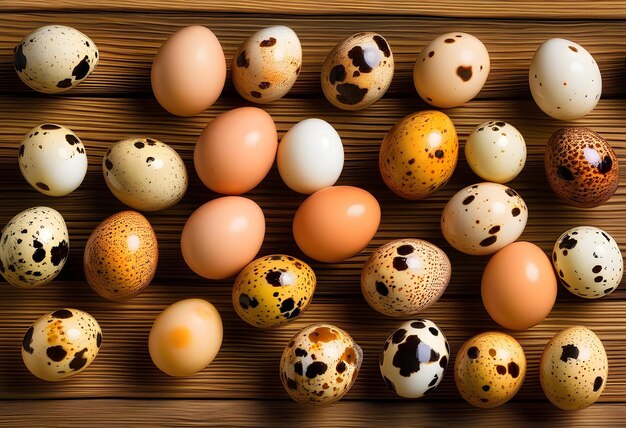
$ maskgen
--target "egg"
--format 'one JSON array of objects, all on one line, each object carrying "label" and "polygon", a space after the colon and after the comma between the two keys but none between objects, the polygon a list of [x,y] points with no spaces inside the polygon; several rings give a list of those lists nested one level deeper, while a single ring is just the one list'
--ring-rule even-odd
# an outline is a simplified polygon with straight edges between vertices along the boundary
[{"label": "egg", "polygon": [[237,196],[228,196],[215,199],[206,203],[193,212],[184,225],[181,237],[181,248],[183,257],[188,266],[197,274],[207,279],[224,279],[236,275],[255,258],[263,242],[265,233],[265,220],[262,209],[252,200]]},{"label": "egg", "polygon": [[498,332],[484,332],[471,338],[464,343],[457,353],[454,370],[456,385],[462,397],[473,406],[481,408],[492,408],[497,407],[505,403],[515,396],[520,389],[524,381],[526,373],[526,358],[522,347],[514,338],[506,334]]},{"label": "egg", "polygon": [[556,119],[565,120],[571,120],[581,118],[591,112],[597,104],[601,96],[602,88],[602,79],[598,65],[590,53],[577,43],[561,38],[552,38],[542,43],[533,56],[529,71],[529,82],[531,93],[535,101],[544,113]]},{"label": "egg", "polygon": [[83,265],[86,278],[91,288],[104,298],[114,301],[121,302],[137,296],[149,285],[155,274],[158,261],[158,245],[156,236],[152,227],[147,219],[139,213],[134,211],[124,211],[112,215],[100,223],[91,234],[86,244],[83,259]]},{"label": "egg", "polygon": [[322,66],[321,77],[321,85],[324,94],[331,104],[345,110],[358,110],[366,108],[382,98],[390,86],[394,72],[394,60],[392,52],[388,43],[381,35],[373,32],[361,32],[353,35],[338,43],[327,56]]},{"label": "egg", "polygon": [[438,247],[429,242],[418,239],[399,239],[384,244],[373,252],[363,267],[361,275],[361,290],[365,299],[372,308],[385,315],[393,317],[410,317],[426,309],[438,300],[444,292],[450,280],[451,274],[451,264],[446,254]]},{"label": "egg", "polygon": [[27,369],[35,376],[46,381],[59,381],[67,379],[85,370],[96,358],[102,343],[102,330],[96,319],[86,312],[77,309],[65,308],[44,315],[32,324],[24,336],[22,344],[22,359]]},{"label": "egg", "polygon": [[249,101],[264,104],[280,99],[288,93],[296,81],[302,66],[302,50],[299,38],[291,28],[284,26],[271,26],[263,29],[253,34],[240,45],[234,55],[231,67],[232,77],[234,87],[241,96]]},{"label": "egg", "polygon": [[550,312],[555,302],[557,293],[557,284],[555,275],[550,261],[541,248],[532,243],[520,241],[510,244],[499,251],[490,259],[484,270],[481,283],[481,290],[482,300],[486,310],[495,322],[508,329],[515,330],[524,330],[532,327],[543,321]]},{"label": "egg", "polygon": [[522,170],[526,162],[527,152],[525,141],[521,133],[512,125],[502,121],[490,121],[479,124],[468,136],[465,146],[465,156],[468,163],[473,172],[484,180],[499,183],[505,183],[514,179]]},{"label": "egg", "polygon": [[594,299],[602,297],[611,293],[620,285],[623,274],[623,258],[618,245],[612,236],[604,230],[589,226],[579,226],[570,229],[563,233],[555,243],[552,253],[552,262],[561,283],[567,290],[576,295],[588,299]]},{"label": "egg", "polygon": [[584,326],[573,326],[565,329],[556,334],[545,347],[540,360],[539,375],[541,386],[546,396],[552,404],[563,410],[578,410],[586,408],[596,402],[602,393],[607,383],[609,366],[606,351],[601,341],[594,332]]},{"label": "egg", "polygon": [[311,194],[320,189],[334,185],[341,174],[344,163],[344,150],[340,136],[330,124],[322,119],[310,118],[299,122],[290,128],[280,141],[277,154],[277,166],[282,179],[288,187],[297,192],[305,194]]},{"label": "egg", "polygon": [[60,25],[51,25],[38,28],[23,38],[14,49],[14,67],[19,78],[27,85],[37,91],[52,94],[68,91],[84,80],[97,66],[99,58],[99,52],[97,46],[88,36],[73,28]]},{"label": "egg", "polygon": [[16,287],[23,288],[30,288],[50,283],[60,272],[65,265],[69,252],[69,238],[67,226],[61,214],[52,208],[40,206],[27,209],[14,216],[5,226],[0,233],[0,272],[7,282]]},{"label": "egg", "polygon": [[293,222],[293,235],[298,246],[306,255],[316,260],[329,263],[333,263],[345,260],[361,252],[369,243],[374,236],[380,223],[381,212],[379,203],[370,193],[360,188],[349,186],[336,186],[323,189],[308,197],[300,206],[296,212]]},{"label": "egg", "polygon": [[390,189],[403,198],[412,199],[421,199],[431,195],[443,187],[450,179],[456,166],[458,158],[458,139],[454,125],[448,116],[438,111],[423,111],[409,115],[395,124],[386,135],[381,145],[379,153],[379,169],[384,182]]},{"label": "egg", "polygon": [[447,368],[450,354],[450,348],[445,336],[433,321],[423,319],[405,322],[388,337],[380,354],[379,363],[380,371],[387,386],[398,395],[405,398],[419,398],[429,393],[439,385]]},{"label": "egg", "polygon": [[221,45],[214,33],[205,27],[196,25],[183,28],[168,38],[159,49],[152,64],[151,75],[151,86],[157,100],[164,109],[177,116],[192,116],[202,112],[214,104],[220,95],[225,83],[226,75],[226,61]]},{"label": "egg", "polygon": [[297,402],[310,405],[328,404],[338,401],[348,392],[356,380],[363,358],[362,350],[347,332],[331,324],[313,324],[301,330],[293,336],[290,342],[284,349],[280,363],[280,375],[282,383],[290,397]]},{"label": "egg", "polygon": [[106,184],[114,195],[123,203],[135,209],[143,211],[160,211],[171,207],[182,199],[187,189],[188,183],[188,176],[184,162],[175,150],[158,140],[152,138],[138,137],[132,137],[113,144],[107,151],[102,161],[102,169]]},{"label": "egg", "polygon": [[528,216],[527,206],[519,194],[514,190],[501,184],[485,182],[469,186],[456,193],[448,202],[444,208],[441,219],[441,228],[444,236],[450,245],[462,252],[472,255],[483,255],[492,254],[518,239],[524,230]]},{"label": "egg", "polygon": [[578,207],[591,208],[602,204],[612,197],[618,188],[619,180],[619,166],[618,159],[613,149],[607,141],[597,133],[585,128],[562,128],[554,133],[550,138],[546,147],[544,161],[547,178],[552,189],[558,197],[570,205]]},{"label": "egg", "polygon": [[169,306],[158,315],[153,324],[149,334],[149,353],[154,364],[162,371],[171,376],[190,376],[202,370],[212,362],[219,352],[223,337],[223,327],[221,317],[215,306],[203,299],[194,298],[179,301]]},{"label": "egg", "polygon": [[195,169],[200,179],[209,189],[222,194],[235,195],[246,193],[258,185],[265,177],[273,165],[277,150],[278,143],[276,126],[271,116],[263,110],[255,107],[243,107],[228,111],[218,116],[207,125],[200,136],[194,150],[194,161]]},{"label": "egg", "polygon": [[413,77],[415,88],[422,99],[431,105],[442,108],[447,108],[459,106],[471,100],[480,92],[486,81],[490,71],[490,60],[488,51],[482,42],[473,35],[460,32],[451,32],[439,36],[422,49],[417,58],[413,73]]}]

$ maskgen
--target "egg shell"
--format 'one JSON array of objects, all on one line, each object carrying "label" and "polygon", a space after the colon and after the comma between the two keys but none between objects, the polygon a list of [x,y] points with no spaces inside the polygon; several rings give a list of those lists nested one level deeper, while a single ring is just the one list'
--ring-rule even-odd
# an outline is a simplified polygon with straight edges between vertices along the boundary
[{"label": "egg shell", "polygon": [[226,61],[221,45],[215,34],[205,27],[201,26],[190,26],[181,29],[167,39],[156,54],[151,71],[151,84],[155,97],[164,109],[177,116],[192,116],[202,112],[215,103],[220,95],[225,83],[226,75]]},{"label": "egg shell", "polygon": [[601,341],[594,332],[584,326],[573,326],[565,329],[556,334],[546,345],[541,358],[539,370],[540,383],[545,394],[552,404],[563,410],[578,410],[586,408],[596,402],[602,393],[607,383],[609,367],[606,351]]},{"label": "egg shell", "polygon": [[273,165],[278,145],[278,140],[276,126],[270,115],[261,109],[253,107],[243,107],[228,111],[218,116],[207,125],[196,143],[194,153],[194,161],[195,169],[202,182],[213,191],[224,194],[237,195],[245,193],[257,186],[265,177]]},{"label": "egg shell", "polygon": [[67,226],[61,214],[57,211],[48,207],[38,206],[22,211],[11,219],[0,232],[0,273],[11,285],[21,288],[30,288],[44,285],[50,283],[60,272],[64,266],[69,254],[69,238]]},{"label": "egg shell", "polygon": [[387,386],[399,396],[407,398],[420,398],[434,390],[442,380],[448,364],[450,353],[450,348],[445,336],[435,323],[426,319],[419,319],[405,322],[388,337],[380,354],[379,363],[380,371]]},{"label": "egg shell", "polygon": [[302,50],[299,38],[291,28],[284,26],[271,26],[263,29],[255,33],[240,45],[233,57],[231,68],[233,84],[238,93],[244,98],[252,102],[264,104],[278,100],[288,93],[296,81],[302,66]]},{"label": "egg shell", "polygon": [[361,32],[353,35],[338,43],[328,55],[322,65],[321,78],[321,84],[324,94],[331,104],[345,110],[359,110],[368,107],[383,97],[392,82],[394,71],[394,58],[389,45],[382,35],[372,32]]},{"label": "egg shell", "polygon": [[602,204],[612,197],[619,185],[619,166],[618,159],[612,147],[602,136],[595,132],[585,128],[563,128],[558,130],[550,137],[545,150],[544,163],[548,182],[557,196],[570,205],[578,207],[588,208],[595,207]]},{"label": "egg shell", "polygon": [[97,66],[99,58],[99,52],[97,46],[88,36],[73,28],[60,25],[51,25],[38,28],[23,38],[14,49],[14,67],[20,79],[27,85],[37,91],[51,94],[65,92],[82,82]]},{"label": "egg shell", "polygon": [[340,400],[350,389],[356,380],[363,358],[362,350],[347,332],[331,324],[313,324],[301,330],[293,336],[290,342],[284,349],[280,363],[280,375],[282,383],[290,397],[297,402],[312,405],[329,404]]},{"label": "egg shell", "polygon": [[490,60],[488,51],[482,42],[473,35],[460,32],[451,32],[439,36],[422,49],[417,58],[413,73],[413,77],[415,88],[422,99],[433,106],[444,108],[459,106],[471,100],[480,92],[486,81],[490,71]]},{"label": "egg shell", "polygon": [[171,376],[190,376],[202,370],[212,362],[219,352],[223,337],[223,327],[221,317],[215,306],[205,300],[193,298],[179,301],[167,307],[155,320],[149,334],[149,353],[154,364],[162,371]]},{"label": "egg shell", "polygon": [[444,236],[450,245],[462,252],[472,255],[483,255],[492,254],[518,239],[526,226],[528,215],[527,207],[524,201],[516,191],[506,186],[495,183],[484,182],[469,186],[456,193],[448,202],[444,208],[441,219],[441,228]]},{"label": "egg shell", "polygon": [[85,370],[96,358],[102,343],[102,330],[96,319],[89,314],[80,310],[68,308],[63,308],[47,314],[35,321],[27,331],[22,341],[22,358],[28,370],[38,378],[48,381],[59,381],[64,380]]},{"label": "egg shell", "polygon": [[448,116],[438,111],[422,111],[410,115],[397,122],[388,132],[381,145],[379,155],[379,166],[382,178],[387,186],[399,196],[409,199],[421,199],[431,195],[440,189],[449,181],[456,167],[458,158],[458,139],[454,125]]},{"label": "egg shell", "polygon": [[505,403],[515,396],[520,389],[524,381],[526,373],[526,358],[522,347],[514,338],[506,334],[498,332],[484,332],[469,339],[460,347],[455,360],[455,383],[462,397],[473,406],[481,408],[492,408],[497,407]]},{"label": "egg shell", "polygon": [[407,317],[412,316],[424,310],[436,302],[444,292],[450,280],[451,274],[451,264],[446,254],[438,247],[426,241],[415,239],[400,239],[386,243],[374,251],[363,267],[361,275],[361,288],[364,298],[373,309],[385,315],[393,317]]},{"label": "egg shell", "polygon": [[544,113],[556,119],[565,120],[571,120],[581,118],[591,112],[597,104],[601,96],[602,90],[602,80],[599,68],[593,57],[585,48],[574,42],[560,38],[552,38],[542,43],[533,56],[529,70],[529,82],[531,93],[535,101]]}]

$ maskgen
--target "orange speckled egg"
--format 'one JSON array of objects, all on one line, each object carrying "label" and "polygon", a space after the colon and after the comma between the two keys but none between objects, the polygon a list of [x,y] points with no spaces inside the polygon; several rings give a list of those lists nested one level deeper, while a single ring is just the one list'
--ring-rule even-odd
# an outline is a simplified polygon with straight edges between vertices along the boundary
[{"label": "orange speckled egg", "polygon": [[446,184],[451,177],[457,164],[458,154],[458,139],[454,125],[449,117],[443,113],[436,111],[423,111],[409,115],[394,125],[386,135],[381,146],[379,156],[379,166],[382,177],[387,186],[400,196],[409,199],[422,199],[434,193]]},{"label": "orange speckled egg", "polygon": [[146,218],[138,212],[132,211],[124,211],[115,214],[102,221],[91,234],[86,245],[83,259],[85,275],[90,286],[99,294],[107,299],[115,301],[123,301],[137,296],[149,285],[153,278],[157,267],[158,257],[158,250],[157,239],[152,227]]}]

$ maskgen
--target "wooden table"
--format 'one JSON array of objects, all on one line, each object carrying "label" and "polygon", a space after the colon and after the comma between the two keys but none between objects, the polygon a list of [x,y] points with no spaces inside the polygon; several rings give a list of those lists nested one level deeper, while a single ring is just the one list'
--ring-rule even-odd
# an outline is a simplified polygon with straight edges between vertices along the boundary
[{"label": "wooden table", "polygon": [[[453,354],[470,335],[499,327],[490,320],[480,301],[479,282],[487,258],[466,256],[450,248],[440,233],[439,218],[443,205],[458,189],[480,180],[470,171],[462,155],[452,181],[431,199],[414,202],[402,200],[384,186],[377,170],[378,146],[389,127],[404,115],[427,108],[412,88],[412,69],[417,53],[431,38],[448,31],[466,31],[481,38],[491,54],[492,72],[480,97],[459,108],[446,110],[456,125],[462,143],[474,125],[493,118],[510,122],[521,130],[528,144],[528,164],[512,185],[529,205],[530,219],[522,238],[549,250],[562,231],[579,224],[606,228],[626,248],[626,192],[623,179],[615,196],[603,206],[588,210],[566,207],[549,191],[543,170],[543,148],[551,132],[567,124],[550,119],[539,110],[530,97],[526,75],[533,52],[545,39],[560,36],[579,42],[593,54],[602,71],[604,86],[601,102],[590,115],[574,123],[597,130],[611,142],[623,164],[626,156],[626,101],[625,96],[626,2],[524,1],[520,2],[368,0],[229,1],[97,0],[1,0],[0,11],[0,225],[23,209],[38,205],[52,206],[63,214],[70,229],[71,249],[67,264],[55,283],[41,289],[21,290],[2,283],[0,313],[0,424],[10,426],[39,425],[53,426],[145,423],[150,425],[319,426],[419,426],[460,425],[493,426],[552,425],[623,426],[626,415],[626,285],[600,301],[583,301],[560,288],[555,308],[544,322],[528,331],[513,333],[527,351],[528,375],[520,393],[504,407],[484,412],[463,402],[453,382],[452,363],[439,388],[422,401],[399,401],[385,386],[378,371],[378,353],[387,335],[399,322],[377,314],[366,305],[359,288],[360,267],[374,248],[394,238],[417,237],[432,241],[448,252],[453,264],[453,278],[443,298],[422,315],[437,322],[449,339]],[[162,110],[151,93],[149,79],[150,64],[160,44],[179,27],[202,24],[217,33],[229,64],[235,49],[246,37],[262,27],[281,24],[291,26],[301,38],[304,54],[303,71],[289,96],[266,107],[277,123],[280,135],[302,118],[321,117],[334,125],[344,141],[347,158],[340,184],[360,185],[375,194],[383,208],[383,220],[374,241],[359,257],[333,265],[311,263],[319,278],[312,307],[295,323],[273,330],[257,330],[246,325],[234,313],[231,303],[231,281],[207,281],[193,274],[184,263],[178,245],[184,221],[196,207],[217,196],[202,186],[193,169],[192,150],[200,131],[215,115],[246,103],[235,92],[229,80],[217,105],[193,118],[177,118]],[[185,199],[168,211],[147,215],[158,235],[161,253],[156,278],[144,294],[126,304],[114,304],[96,296],[86,284],[82,268],[82,254],[89,232],[108,215],[126,209],[107,189],[100,171],[101,158],[111,143],[136,134],[150,135],[172,145],[183,156],[192,180]],[[355,386],[342,402],[325,408],[305,408],[290,401],[279,381],[278,364],[283,347],[297,330],[316,321],[333,322],[350,332],[364,350],[365,361]],[[543,346],[560,328],[581,323],[594,330],[604,342],[610,361],[609,380],[600,401],[587,410],[572,413],[558,410],[547,402],[538,383],[538,363]],[[187,379],[169,378],[154,367],[147,352],[147,338],[152,321],[165,306],[192,295],[208,299],[216,305],[224,320],[225,340],[217,359],[205,370]],[[43,383],[29,374],[21,362],[20,341],[29,324],[46,312],[65,306],[87,310],[101,322],[105,342],[95,362],[82,374],[64,383]],[[378,31],[388,39],[396,60],[396,76],[386,97],[367,110],[353,113],[335,110],[323,97],[318,79],[324,57],[341,38],[362,30]],[[100,47],[101,63],[86,81],[65,95],[48,96],[32,91],[19,81],[12,67],[12,48],[32,29],[52,23],[73,26],[89,35]],[[82,186],[68,197],[48,198],[33,190],[21,176],[17,162],[17,146],[28,129],[46,120],[63,124],[75,131],[87,145],[89,172]],[[262,205],[267,219],[267,235],[261,254],[281,252],[301,256],[291,236],[291,219],[303,197],[288,190],[274,168],[262,184],[247,195]]]}]

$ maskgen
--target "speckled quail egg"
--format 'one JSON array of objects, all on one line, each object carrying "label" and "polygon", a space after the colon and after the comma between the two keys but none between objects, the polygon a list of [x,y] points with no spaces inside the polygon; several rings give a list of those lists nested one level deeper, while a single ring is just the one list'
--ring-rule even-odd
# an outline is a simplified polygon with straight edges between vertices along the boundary
[{"label": "speckled quail egg", "polygon": [[9,221],[0,234],[0,273],[11,285],[22,288],[35,287],[49,283],[58,275],[65,264],[69,253],[69,239],[68,230],[62,215],[54,209],[47,207],[33,207],[18,214]]},{"label": "speckled quail egg", "polygon": [[385,315],[393,317],[405,317],[412,316],[429,307],[439,299],[448,285],[451,275],[451,264],[446,254],[438,247],[426,241],[415,239],[400,239],[386,243],[374,251],[363,267],[361,275],[361,288],[364,298],[372,308]]},{"label": "speckled quail egg", "polygon": [[363,356],[361,349],[347,332],[333,325],[327,324],[313,324],[299,331],[291,340],[283,352],[280,364],[280,376],[284,387],[292,399],[300,403],[316,405],[327,404],[338,401],[349,391],[356,379],[362,362]]},{"label": "speckled quail egg", "polygon": [[244,321],[256,327],[273,327],[286,324],[296,319],[306,310],[311,302],[316,284],[316,278],[312,269],[304,262],[294,257],[286,255],[269,255],[255,260],[249,264],[240,272],[235,281],[232,292],[232,300],[235,311]]},{"label": "speckled quail egg", "polygon": [[596,402],[602,393],[606,385],[608,376],[608,358],[602,342],[594,332],[584,326],[575,326],[563,330],[558,333],[549,341],[544,350],[540,362],[539,375],[542,388],[545,394],[552,404],[564,410],[577,410],[586,408]]},{"label": "speckled quail egg", "polygon": [[518,239],[525,228],[528,216],[527,206],[519,194],[514,190],[506,186],[495,183],[485,182],[469,186],[456,193],[448,202],[444,208],[441,219],[441,228],[444,236],[450,245],[462,252],[472,255],[483,255],[492,254]]},{"label": "speckled quail egg", "polygon": [[38,28],[26,36],[21,41],[14,49],[14,67],[21,80],[34,90],[45,93],[59,93],[69,90],[84,80],[95,68],[99,59],[99,54],[97,46],[91,39],[81,32],[73,28],[59,25],[51,25]]},{"label": "speckled quail egg", "polygon": [[321,84],[325,97],[336,107],[347,110],[359,110],[369,106],[383,97],[391,83],[394,71],[394,59],[389,44],[381,35],[373,32],[365,32],[355,34],[337,44],[328,55],[322,67],[321,78]]},{"label": "speckled quail egg", "polygon": [[176,151],[169,146],[154,138],[134,137],[119,141],[109,148],[102,162],[102,168],[106,183],[114,195],[123,203],[135,209],[142,211],[157,211],[169,208],[179,202],[185,194],[188,184],[188,176],[184,163]]},{"label": "speckled quail egg", "polygon": [[442,331],[431,320],[419,319],[405,322],[388,337],[381,352],[379,362],[380,371],[387,386],[400,396],[407,398],[418,398],[427,394],[436,388],[441,381],[448,365],[450,350],[449,345]]},{"label": "speckled quail egg", "polygon": [[481,408],[492,408],[502,405],[515,396],[520,389],[524,381],[526,373],[526,358],[522,347],[514,338],[506,334],[497,332],[485,332],[472,337],[463,344],[457,354],[455,362],[455,381],[460,394],[468,403]]},{"label": "speckled quail egg", "polygon": [[65,308],[47,314],[33,323],[24,336],[22,346],[22,356],[24,363],[29,371],[38,378],[48,381],[58,381],[66,379],[83,371],[94,361],[102,344],[102,332],[99,324],[91,315],[81,310]]}]

